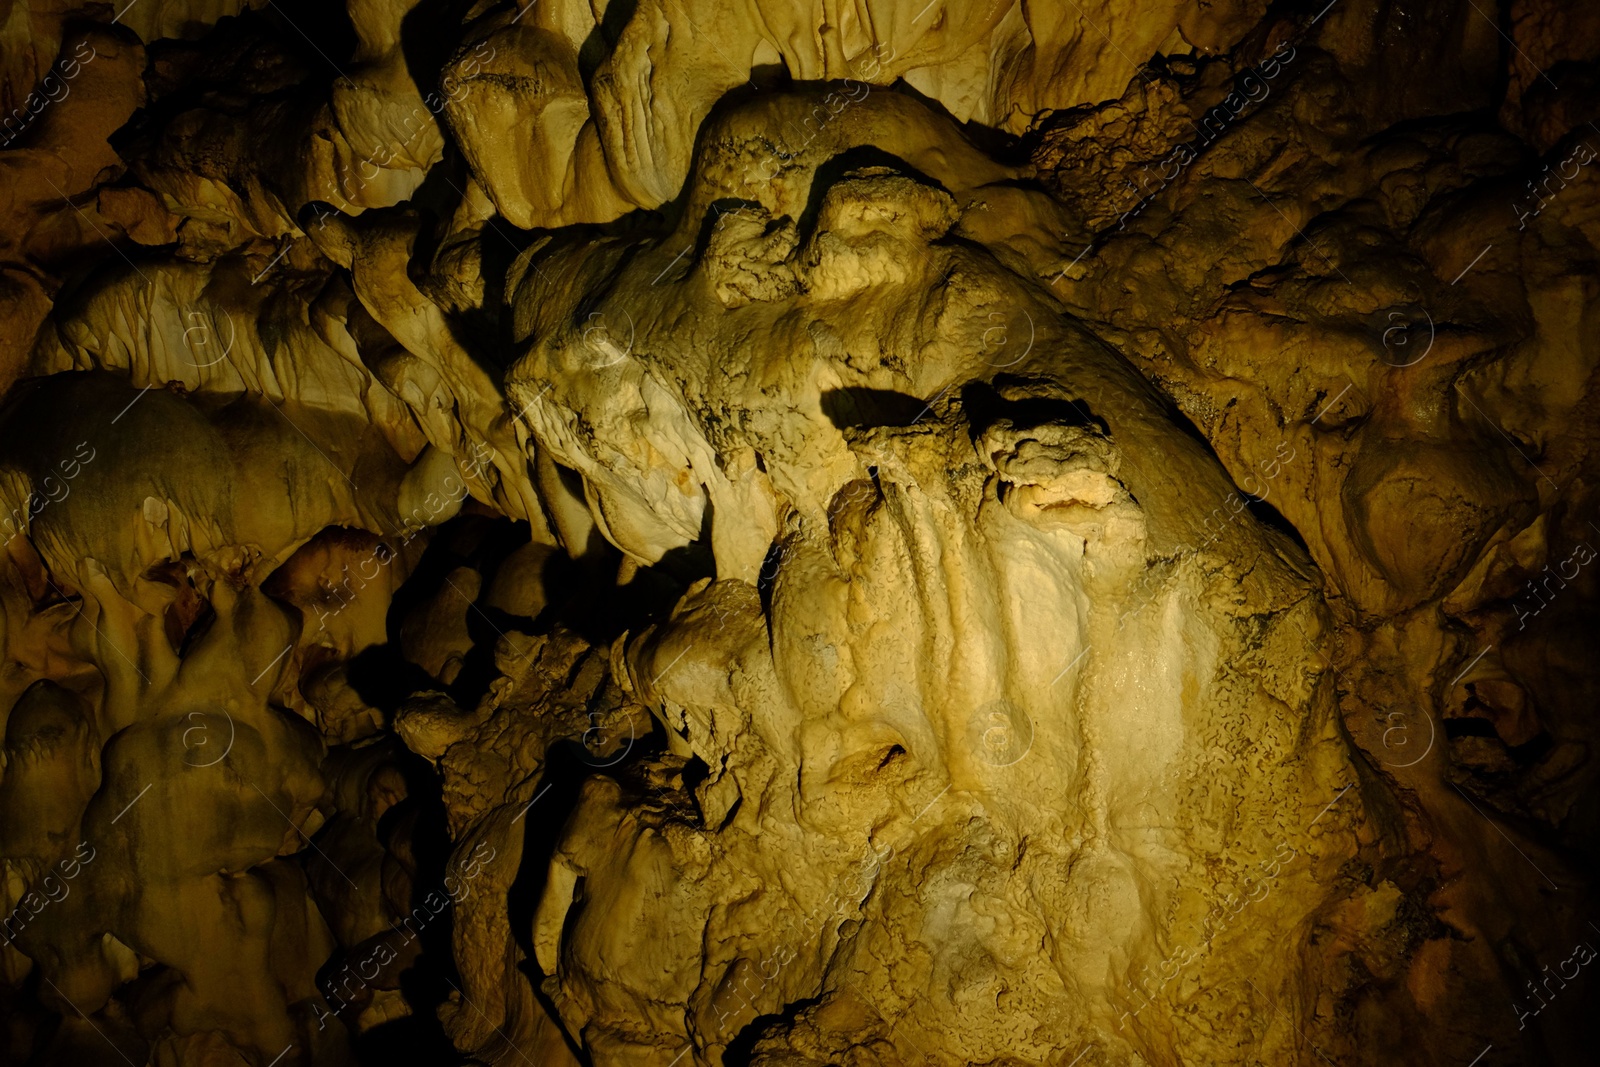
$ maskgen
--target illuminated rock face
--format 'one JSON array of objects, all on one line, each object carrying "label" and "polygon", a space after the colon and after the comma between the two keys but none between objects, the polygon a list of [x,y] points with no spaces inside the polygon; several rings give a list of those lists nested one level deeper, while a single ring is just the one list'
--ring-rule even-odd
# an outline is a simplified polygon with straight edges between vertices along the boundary
[{"label": "illuminated rock face", "polygon": [[[708,539],[718,579],[622,648],[623,684],[658,717],[668,738],[666,812],[598,779],[587,787],[561,841],[535,920],[534,947],[560,1015],[609,1063],[674,1054],[691,1042],[716,1057],[756,1020],[805,1003],[795,1021],[757,1025],[761,1062],[823,1062],[878,1043],[909,1062],[927,1044],[953,1062],[981,1062],[1001,1049],[1020,1062],[1045,1062],[1097,1035],[1107,1056],[1217,1060],[1242,1047],[1292,1061],[1292,1035],[1249,1020],[1252,995],[1277,998],[1323,960],[1281,959],[1281,948],[1348,899],[1333,874],[1360,853],[1359,828],[1379,832],[1332,712],[1330,681],[1305,640],[1324,626],[1302,553],[1258,524],[1215,462],[1116,355],[1051,308],[1049,295],[978,248],[941,241],[960,219],[957,175],[873,165],[828,177],[796,165],[781,184],[743,183],[737,164],[773,107],[713,127],[679,232],[636,251],[597,301],[584,283],[587,246],[535,263],[516,291],[517,309],[590,308],[532,330],[508,388],[543,448],[585,478],[596,523],[628,554],[649,563]],[[831,160],[908,123],[900,101],[865,103],[808,151]],[[1204,987],[1206,1035],[1174,1031],[1172,1016]],[[707,254],[685,269],[671,258],[697,232],[707,233]],[[927,124],[918,132],[960,159],[954,130]],[[793,226],[793,203],[819,204],[808,231]],[[697,205],[739,203],[738,213],[695,215]],[[1009,319],[1008,348],[985,330]]]},{"label": "illuminated rock face", "polygon": [[146,2],[137,17],[93,27],[45,11],[7,24],[0,87],[29,117],[0,153],[15,221],[4,226],[0,505],[4,510],[0,946],[6,1062],[201,1064],[493,1063],[635,1065],[1583,1063],[1596,778],[1589,633],[1595,590],[1594,318],[1600,21],[1539,3],[1515,4],[1510,67],[1485,16],[1434,5],[1422,30],[1375,2],[1288,14],[1265,5],[806,4],[544,3],[445,12],[412,3],[238,11]]}]

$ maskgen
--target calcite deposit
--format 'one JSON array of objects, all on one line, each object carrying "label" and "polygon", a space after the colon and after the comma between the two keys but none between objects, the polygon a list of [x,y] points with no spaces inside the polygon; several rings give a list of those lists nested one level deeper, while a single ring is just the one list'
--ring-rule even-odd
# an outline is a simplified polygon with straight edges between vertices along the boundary
[{"label": "calcite deposit", "polygon": [[13,4],[0,13],[0,537],[0,876],[0,1062],[53,1067],[349,1067],[396,1064],[555,1067],[1084,1067],[1585,1064],[1592,1058],[1600,920],[1600,674],[1594,670],[1600,534],[1600,10],[1559,0],[1029,2],[1025,0],[709,0],[134,4]]}]

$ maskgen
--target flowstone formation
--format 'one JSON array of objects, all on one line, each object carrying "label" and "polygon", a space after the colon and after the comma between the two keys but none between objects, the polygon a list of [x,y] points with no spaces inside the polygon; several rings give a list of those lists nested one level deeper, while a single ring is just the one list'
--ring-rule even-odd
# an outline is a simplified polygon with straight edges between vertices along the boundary
[{"label": "flowstone formation", "polygon": [[1,246],[4,719],[0,787],[0,1059],[21,1064],[300,1067],[370,1064],[622,1065],[1561,1065],[1587,1062],[1600,917],[1592,897],[1600,796],[1593,638],[1600,205],[1600,15],[1552,0],[1173,4],[613,2],[210,5],[148,1],[125,8],[16,7],[0,24],[8,214]]}]

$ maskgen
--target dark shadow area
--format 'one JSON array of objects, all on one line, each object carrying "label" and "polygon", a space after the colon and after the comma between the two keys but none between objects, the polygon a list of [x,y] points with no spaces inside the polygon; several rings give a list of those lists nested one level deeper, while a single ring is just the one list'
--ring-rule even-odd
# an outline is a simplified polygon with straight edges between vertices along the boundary
[{"label": "dark shadow area", "polygon": [[1443,723],[1446,736],[1450,741],[1466,737],[1477,737],[1498,739],[1498,734],[1493,725],[1488,719],[1473,717],[1444,718]]},{"label": "dark shadow area", "polygon": [[757,577],[756,587],[761,603],[763,614],[770,622],[772,615],[772,597],[776,578],[780,570],[784,554],[783,544],[781,540],[775,539],[769,548]]},{"label": "dark shadow area", "polygon": [[575,632],[595,646],[605,645],[627,630],[636,630],[669,610],[681,596],[687,584],[658,568],[641,568],[627,585],[614,584],[621,554],[608,545],[596,557],[575,561],[561,553],[553,554],[544,566],[544,581],[549,604],[535,622],[535,632],[544,632],[558,624]]},{"label": "dark shadow area", "polygon": [[728,1045],[722,1060],[725,1067],[749,1067],[752,1061],[756,1044],[769,1029],[793,1024],[801,1011],[820,1002],[821,998],[806,998],[786,1005],[780,1012],[757,1017],[741,1031]]},{"label": "dark shadow area", "polygon": [[[445,906],[435,919],[399,928],[422,947],[409,967],[398,974],[398,986],[412,1012],[408,1017],[382,1024],[361,1035],[352,1034],[352,1044],[360,1062],[371,1065],[401,1063],[451,1064],[460,1059],[437,1017],[437,1010],[460,983],[451,950],[453,907]],[[451,844],[438,778],[428,762],[396,745],[395,762],[404,775],[408,796],[388,810],[379,821],[379,838],[390,855],[409,851],[416,864],[410,903],[415,915],[428,916],[426,899],[450,899],[444,880]],[[338,954],[324,969],[324,974],[337,963],[342,968],[341,956],[356,953]],[[402,942],[404,935],[385,933],[378,936]]]},{"label": "dark shadow area", "polygon": [[248,9],[240,15],[241,22],[247,18],[265,20],[272,29],[272,36],[283,43],[287,51],[299,55],[309,67],[322,73],[327,80],[345,77],[358,41],[353,24],[344,5],[307,0],[274,0],[260,10]]},{"label": "dark shadow area", "polygon": [[579,74],[586,91],[590,91],[594,74],[614,48],[626,26],[632,21],[638,5],[638,0],[614,0],[605,7],[599,23],[589,33],[578,50],[578,64]]},{"label": "dark shadow area", "polygon": [[472,6],[470,0],[420,0],[400,21],[400,42],[408,73],[425,102],[439,90],[443,66],[454,52],[459,32]]},{"label": "dark shadow area", "polygon": [[[544,770],[534,794],[535,800],[526,812],[521,865],[506,897],[511,932],[524,957],[519,968],[528,979],[535,999],[552,1018],[560,1018],[542,985],[546,976],[536,958],[532,937],[535,915],[547,885],[550,863],[564,829],[579,800],[584,781],[597,772],[619,781],[625,788],[638,793],[641,787],[632,768],[642,759],[658,756],[666,746],[658,724],[652,735],[635,739],[625,758],[612,765],[597,769],[593,755],[578,742],[563,739],[546,750]],[[588,1065],[592,1060],[562,1029],[569,1049],[581,1064]],[[575,899],[581,896],[581,887],[575,891]]]},{"label": "dark shadow area", "polygon": [[901,158],[874,145],[863,144],[844,150],[816,167],[809,191],[807,203],[798,222],[798,230],[803,240],[809,240],[814,232],[822,203],[829,189],[852,173],[870,168],[882,168],[930,188],[949,193],[942,184]]},{"label": "dark shadow area", "polygon": [[1308,544],[1295,526],[1273,505],[1262,498],[1256,498],[1241,490],[1240,495],[1246,502],[1247,508],[1257,521],[1281,534],[1290,540],[1306,555],[1310,555]]},{"label": "dark shadow area", "polygon": [[349,684],[363,702],[384,712],[385,722],[392,722],[394,713],[406,698],[421,690],[437,687],[437,682],[419,667],[405,659],[396,643],[387,643],[363,651],[347,663],[347,677]]},{"label": "dark shadow area", "polygon": [[[696,755],[690,757],[681,772],[684,791],[692,797],[699,786],[709,777],[710,768],[702,758]],[[703,817],[700,824],[704,825]]]},{"label": "dark shadow area", "polygon": [[[1002,419],[1009,420],[1016,428],[1025,429],[1050,424],[1090,428],[1107,437],[1111,436],[1107,422],[1091,408],[1086,400],[1054,397],[1028,397],[1012,400],[1002,396],[994,384],[979,381],[966,384],[960,391],[961,403],[974,436],[980,436]],[[1001,385],[1021,382],[1008,376],[996,376],[995,383]]]},{"label": "dark shadow area", "polygon": [[881,426],[902,427],[910,425],[929,408],[925,402],[912,395],[895,391],[860,387],[846,387],[824,391],[820,399],[823,412],[837,429],[861,429]]},{"label": "dark shadow area", "polygon": [[347,70],[358,39],[344,5],[315,4],[306,0],[287,0],[222,17],[192,39],[162,38],[148,43],[147,98],[142,109],[112,137],[113,146],[127,146],[142,130],[164,124],[166,120],[195,106],[244,114],[260,103],[263,95],[304,96],[310,99],[325,99],[324,83],[340,78]]},{"label": "dark shadow area", "polygon": [[[706,215],[702,218],[700,229],[695,241],[691,265],[704,257],[708,249],[711,236],[723,217],[746,214],[759,219],[759,212],[766,210],[757,201],[730,197],[723,197],[712,202]],[[782,220],[768,220],[765,231],[769,232],[780,224]]]},{"label": "dark shadow area", "polygon": [[[586,630],[597,645],[658,617],[675,602],[709,556],[699,544],[687,546],[656,567],[639,569],[625,587],[616,585],[620,553],[598,545],[580,561],[553,549],[538,571],[546,606],[533,618],[478,604],[514,553],[530,544],[529,524],[480,514],[463,514],[440,526],[408,577],[391,600],[387,622],[389,641],[358,654],[346,667],[351,686],[390,721],[409,696],[443,688],[462,709],[476,706],[497,674],[491,653],[502,632],[547,633],[557,625]],[[522,860],[505,902],[514,937],[528,957],[523,966],[535,998],[555,1018],[554,1006],[545,995],[531,940],[534,915],[543,892],[551,858],[588,777],[601,773],[642,794],[646,787],[633,767],[664,752],[665,738],[658,724],[613,756],[596,755],[577,740],[560,740],[546,751],[544,769],[525,814]],[[394,977],[412,1014],[352,1038],[360,1062],[371,1065],[398,1063],[448,1064],[459,1061],[437,1020],[437,1009],[460,983],[450,951],[451,908],[419,924],[414,958],[390,964],[399,975],[386,977],[384,988],[392,988]],[[444,879],[452,846],[437,772],[427,761],[396,745],[396,762],[403,768],[408,794],[382,817],[378,833],[388,855],[414,858],[413,907],[433,893],[448,894]],[[447,577],[459,567],[471,567],[481,575],[480,593],[466,608],[468,633],[474,642],[456,679],[446,688],[402,655],[400,627],[410,613],[448,591]],[[332,957],[319,972],[324,988],[350,982],[349,964],[368,958],[378,939],[406,940],[387,931]],[[361,990],[340,1016],[350,1022],[371,997],[371,990]],[[329,536],[347,539],[358,532],[340,530]],[[590,1062],[580,1049],[572,1049],[581,1063]]]}]

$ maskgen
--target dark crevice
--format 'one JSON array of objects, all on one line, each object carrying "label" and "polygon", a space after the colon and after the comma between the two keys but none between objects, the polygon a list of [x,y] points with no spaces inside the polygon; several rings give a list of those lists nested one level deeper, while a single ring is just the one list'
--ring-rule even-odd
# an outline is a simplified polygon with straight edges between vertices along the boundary
[{"label": "dark crevice", "polygon": [[862,429],[882,426],[903,427],[911,425],[927,408],[926,403],[912,395],[891,390],[855,387],[824,390],[821,396],[821,409],[837,429]]},{"label": "dark crevice", "polygon": [[722,1060],[724,1067],[748,1067],[752,1064],[755,1047],[761,1038],[767,1034],[792,1026],[802,1011],[819,1003],[821,998],[813,997],[799,1000],[787,1004],[778,1012],[758,1017],[745,1027],[728,1045]]},{"label": "dark crevice", "polygon": [[1082,399],[1047,396],[1032,396],[1009,400],[998,389],[1021,381],[1007,376],[997,376],[995,383],[973,382],[961,388],[962,406],[975,438],[1004,418],[1021,430],[1049,424],[1085,427],[1109,437],[1110,431],[1107,422]]}]

